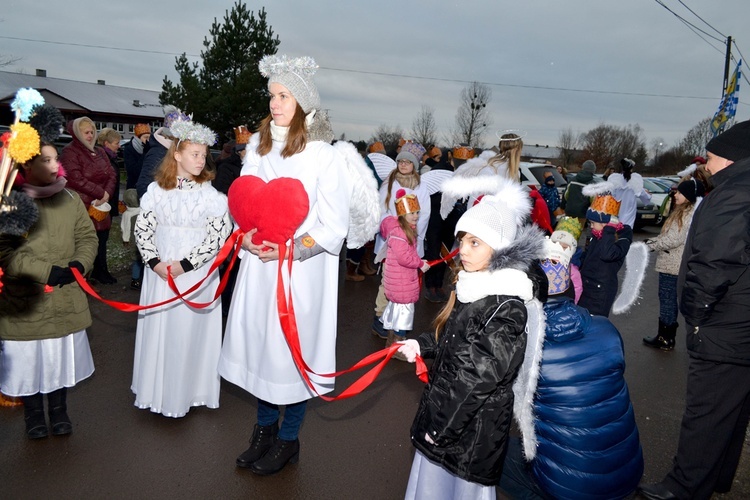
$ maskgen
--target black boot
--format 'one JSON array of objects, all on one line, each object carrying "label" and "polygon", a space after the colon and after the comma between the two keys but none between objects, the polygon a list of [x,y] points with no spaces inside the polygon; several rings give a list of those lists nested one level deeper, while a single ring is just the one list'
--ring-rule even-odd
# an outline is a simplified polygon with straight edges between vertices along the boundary
[{"label": "black boot", "polygon": [[43,396],[40,392],[34,395],[22,397],[24,408],[24,417],[27,435],[31,439],[35,439],[47,437],[48,433],[44,412],[44,407]]},{"label": "black boot", "polygon": [[236,459],[236,466],[244,468],[248,468],[265,455],[267,451],[271,448],[278,432],[278,422],[268,426],[263,426],[255,425],[252,437],[250,441],[250,447]]},{"label": "black boot", "polygon": [[660,320],[659,321],[659,329],[657,335],[650,337],[644,337],[643,342],[645,345],[653,348],[658,348],[662,350],[669,351],[673,350],[675,343],[675,339],[678,323],[667,325]]},{"label": "black boot", "polygon": [[252,472],[261,475],[269,475],[274,474],[282,470],[287,463],[294,464],[298,462],[299,456],[299,440],[289,441],[276,438],[273,445],[261,459],[252,464],[251,468]]},{"label": "black boot", "polygon": [[48,394],[48,399],[50,423],[52,430],[52,434],[56,436],[66,435],[72,433],[72,424],[67,414],[67,406],[66,402],[67,388],[64,387]]}]

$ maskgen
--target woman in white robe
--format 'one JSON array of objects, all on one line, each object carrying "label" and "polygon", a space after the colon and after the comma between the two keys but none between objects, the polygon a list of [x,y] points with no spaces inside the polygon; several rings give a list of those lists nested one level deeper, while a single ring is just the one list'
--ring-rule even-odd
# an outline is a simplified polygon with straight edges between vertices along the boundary
[{"label": "woman in white robe", "polygon": [[[327,118],[320,110],[319,97],[312,78],[316,66],[310,58],[288,59],[284,56],[268,56],[260,62],[261,72],[269,78],[270,111],[249,143],[241,175],[254,175],[266,182],[282,177],[297,179],[303,184],[309,203],[309,212],[286,247],[294,254],[290,289],[304,361],[317,373],[335,372],[335,354],[339,261],[339,254],[347,233],[352,186],[344,159],[329,143],[334,137]],[[308,375],[315,389],[309,387],[295,363],[281,327],[276,297],[279,253],[278,244],[271,242],[255,246],[250,239],[255,231],[249,230],[244,240],[239,271],[227,322],[219,369],[220,376],[258,397],[258,417],[248,449],[237,458],[237,465],[262,475],[275,474],[288,463],[296,463],[299,452],[299,430],[304,418],[307,399],[333,391],[334,379]],[[290,278],[286,264],[283,268],[284,284],[288,286]],[[279,204],[279,217],[283,217],[284,206]],[[279,405],[286,405],[282,420]]]}]

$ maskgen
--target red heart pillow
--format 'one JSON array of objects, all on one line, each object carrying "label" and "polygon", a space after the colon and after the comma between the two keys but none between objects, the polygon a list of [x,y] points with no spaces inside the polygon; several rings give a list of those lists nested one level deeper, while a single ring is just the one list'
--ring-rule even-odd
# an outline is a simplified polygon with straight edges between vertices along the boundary
[{"label": "red heart pillow", "polygon": [[239,176],[232,184],[228,192],[228,204],[231,215],[244,232],[258,228],[251,241],[258,246],[264,241],[284,244],[291,238],[307,216],[309,211],[309,200],[303,185],[298,179],[281,177],[266,183],[256,175]]}]

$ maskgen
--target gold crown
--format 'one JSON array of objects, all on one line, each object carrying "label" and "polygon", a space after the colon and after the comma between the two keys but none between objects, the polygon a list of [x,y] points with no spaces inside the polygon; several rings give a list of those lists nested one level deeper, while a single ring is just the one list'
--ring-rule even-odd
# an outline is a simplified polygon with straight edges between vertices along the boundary
[{"label": "gold crown", "polygon": [[452,154],[454,159],[467,160],[475,157],[475,153],[474,149],[466,146],[458,146],[453,148]]},{"label": "gold crown", "polygon": [[247,144],[252,134],[245,126],[241,125],[234,128],[236,144]]},{"label": "gold crown", "polygon": [[419,202],[415,194],[407,194],[397,199],[395,203],[396,207],[397,215],[400,216],[405,215],[411,213],[420,212],[420,207]]},{"label": "gold crown", "polygon": [[615,216],[619,213],[620,205],[621,203],[609,194],[606,194],[597,196],[591,204],[590,208],[595,211],[606,214]]}]

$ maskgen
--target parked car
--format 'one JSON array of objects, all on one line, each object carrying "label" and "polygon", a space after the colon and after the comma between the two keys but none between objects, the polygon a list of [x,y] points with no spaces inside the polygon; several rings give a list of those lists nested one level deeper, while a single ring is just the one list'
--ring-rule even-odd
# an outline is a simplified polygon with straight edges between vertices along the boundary
[{"label": "parked car", "polygon": [[520,167],[520,177],[523,185],[527,185],[531,184],[538,188],[544,183],[544,172],[552,172],[556,186],[561,195],[563,194],[567,186],[568,181],[557,171],[557,167],[555,165],[545,164],[540,164],[525,162],[521,162]]},{"label": "parked car", "polygon": [[670,195],[671,193],[671,187],[664,182],[656,178],[644,178],[644,187],[651,195],[651,201],[657,208],[659,212],[655,225],[661,225],[668,215],[671,203]]},{"label": "parked car", "polygon": [[654,204],[653,200],[647,203],[642,202],[639,198],[636,198],[637,204],[637,209],[634,224],[634,230],[643,228],[645,226],[658,226],[663,222],[664,218],[662,215],[658,206]]}]

